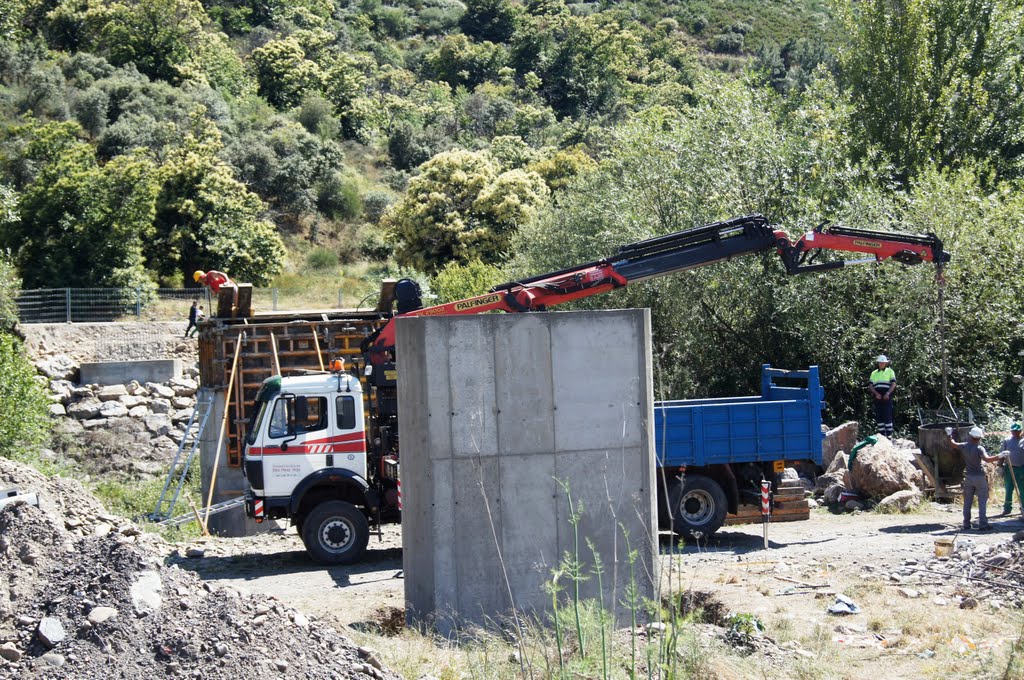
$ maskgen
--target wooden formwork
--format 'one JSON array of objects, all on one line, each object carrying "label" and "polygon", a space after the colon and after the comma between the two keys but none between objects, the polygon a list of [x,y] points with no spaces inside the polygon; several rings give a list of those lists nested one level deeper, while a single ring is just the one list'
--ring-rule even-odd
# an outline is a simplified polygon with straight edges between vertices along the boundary
[{"label": "wooden formwork", "polygon": [[361,358],[360,342],[387,321],[385,313],[340,310],[328,312],[299,312],[258,315],[245,318],[213,318],[202,325],[199,334],[199,357],[200,377],[203,388],[224,392],[228,384],[231,362],[239,336],[243,344],[239,356],[238,373],[232,395],[225,395],[230,406],[226,449],[228,465],[234,467],[241,465],[242,453],[240,443],[244,440],[249,409],[262,382],[275,373],[275,350],[282,374],[302,370],[320,370],[335,358],[344,358],[348,370]]}]

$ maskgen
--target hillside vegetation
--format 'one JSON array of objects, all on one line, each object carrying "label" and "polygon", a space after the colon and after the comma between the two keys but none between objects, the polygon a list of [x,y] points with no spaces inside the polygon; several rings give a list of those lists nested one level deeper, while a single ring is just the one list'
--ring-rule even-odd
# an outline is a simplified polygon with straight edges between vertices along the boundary
[{"label": "hillside vegetation", "polygon": [[[937,233],[955,256],[946,273],[945,335],[954,399],[995,412],[1020,396],[1008,376],[1019,371],[1024,335],[1015,313],[1024,288],[1016,269],[1023,253],[1024,77],[1021,0],[799,1],[772,3],[736,0],[569,3],[558,0],[429,0],[385,3],[378,0],[0,0],[0,246],[9,249],[25,287],[184,285],[194,269],[218,268],[258,285],[342,287],[357,301],[385,274],[414,276],[444,300],[475,292],[498,281],[594,259],[629,241],[757,210],[795,234],[828,219],[863,228]],[[868,267],[792,279],[768,256],[726,263],[634,287],[578,306],[649,306],[654,315],[660,393],[693,396],[751,390],[760,364],[822,364],[832,417],[860,416],[868,403],[862,384],[873,353],[888,352],[899,375],[904,424],[916,406],[936,406],[941,398],[936,273],[933,267]]]}]

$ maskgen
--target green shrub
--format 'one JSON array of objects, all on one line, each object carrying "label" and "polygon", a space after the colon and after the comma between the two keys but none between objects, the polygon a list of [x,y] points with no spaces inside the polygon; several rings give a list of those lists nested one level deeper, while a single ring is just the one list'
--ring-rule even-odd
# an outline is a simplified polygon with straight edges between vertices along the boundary
[{"label": "green shrub", "polygon": [[321,247],[316,247],[306,256],[306,263],[309,268],[316,270],[324,270],[336,267],[339,263],[339,257],[335,252],[327,248]]},{"label": "green shrub", "polygon": [[0,332],[0,455],[14,459],[26,460],[32,456],[26,449],[31,449],[43,443],[50,430],[47,410],[48,400],[32,366],[25,355],[20,341],[10,333]]},{"label": "green shrub", "polygon": [[505,278],[499,268],[476,260],[464,265],[454,262],[450,262],[441,269],[431,282],[431,289],[438,297],[438,304],[461,299],[487,292],[491,287],[502,282]]},{"label": "green shrub", "polygon": [[362,198],[363,204],[363,214],[365,219],[372,224],[378,224],[384,213],[395,201],[395,196],[391,191],[372,190],[365,193]]},{"label": "green shrub", "polygon": [[350,178],[335,174],[317,183],[315,188],[317,208],[322,214],[333,219],[353,219],[359,216],[363,209],[362,200],[354,181]]},{"label": "green shrub", "polygon": [[362,235],[360,241],[359,250],[362,256],[371,261],[378,262],[383,262],[389,259],[393,253],[393,244],[382,230],[376,229],[367,229]]}]

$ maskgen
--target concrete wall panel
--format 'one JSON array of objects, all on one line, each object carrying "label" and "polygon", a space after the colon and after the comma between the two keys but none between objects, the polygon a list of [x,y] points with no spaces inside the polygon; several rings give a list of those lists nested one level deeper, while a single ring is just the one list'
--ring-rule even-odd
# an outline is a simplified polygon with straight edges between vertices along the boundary
[{"label": "concrete wall panel", "polygon": [[437,324],[438,329],[428,329],[428,335],[444,335],[432,341],[431,346],[447,345],[447,352],[440,350],[439,356],[447,355],[451,410],[451,448],[454,455],[463,457],[479,455],[481,451],[495,452],[497,448],[496,410],[494,392],[494,368],[493,335],[488,332],[490,318],[481,316],[481,323],[462,325],[454,325],[444,322]]},{"label": "concrete wall panel", "polygon": [[142,384],[149,382],[164,383],[181,376],[182,368],[182,363],[180,359],[155,359],[151,360],[143,360],[108,362],[85,362],[80,364],[80,384],[94,384],[105,385],[124,384],[134,380]]},{"label": "concrete wall panel", "polygon": [[[582,585],[585,597],[602,597],[610,608],[628,586],[628,550],[639,549],[638,575],[652,574],[657,540],[654,528],[653,409],[648,312],[640,310],[594,313],[553,313],[505,316],[410,318],[397,321],[400,427],[402,434],[403,538],[407,615],[411,621],[431,620],[442,632],[456,625],[499,620],[510,612],[509,588],[516,608],[542,615],[551,605],[544,587],[564,553],[577,550],[587,572],[593,567],[592,543],[605,565],[604,592],[599,594],[595,577]],[[583,508],[576,545],[568,508],[569,498],[559,482],[567,483],[573,502]],[[652,582],[638,582],[643,597],[654,596]],[[621,622],[629,613],[618,612]]]},{"label": "concrete wall panel", "polygon": [[507,332],[496,332],[494,336],[495,385],[497,400],[501,454],[548,453],[554,449],[554,423],[551,416],[554,404],[552,389],[552,369],[550,357],[551,337],[549,326],[539,314],[523,314],[509,317],[505,322]]}]

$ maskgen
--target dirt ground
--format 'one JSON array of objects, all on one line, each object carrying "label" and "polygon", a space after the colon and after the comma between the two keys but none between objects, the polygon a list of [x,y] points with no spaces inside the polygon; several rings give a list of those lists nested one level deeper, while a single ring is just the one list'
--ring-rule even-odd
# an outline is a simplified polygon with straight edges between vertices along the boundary
[{"label": "dirt ground", "polygon": [[[961,584],[923,572],[904,578],[894,572],[925,569],[934,555],[936,537],[952,537],[961,544],[994,546],[1010,539],[1024,524],[1018,518],[996,518],[993,533],[959,533],[960,506],[928,504],[919,511],[903,515],[864,513],[834,515],[823,509],[813,511],[810,521],[774,524],[769,527],[770,550],[764,550],[760,524],[724,528],[704,545],[679,546],[667,534],[660,537],[664,586],[672,591],[687,589],[712,592],[731,612],[754,614],[786,655],[784,665],[761,666],[756,658],[719,667],[718,677],[780,677],[859,678],[876,675],[887,678],[940,678],[1017,677],[1005,674],[1009,654],[1022,629],[1022,612],[1011,604],[980,598],[976,609],[959,608]],[[257,595],[272,595],[287,605],[343,626],[366,630],[403,606],[403,590],[400,527],[388,526],[381,539],[372,538],[365,560],[358,565],[325,569],[310,563],[293,529],[245,539],[214,538],[179,548],[201,546],[206,554],[200,558],[173,556],[170,560],[218,585]],[[861,606],[860,614],[840,617],[825,612],[840,592]]]},{"label": "dirt ground", "polygon": [[51,354],[66,354],[76,362],[135,360],[157,358],[178,358],[184,360],[188,366],[198,358],[196,338],[187,339],[183,337],[186,321],[179,322],[150,322],[132,323],[128,322],[56,324],[27,324],[19,327],[25,336],[26,346],[32,358],[39,358]]}]

